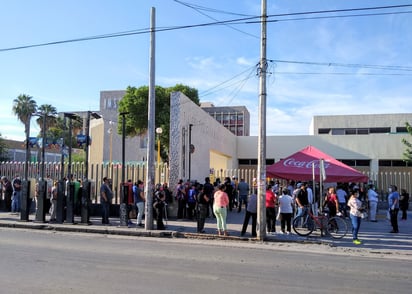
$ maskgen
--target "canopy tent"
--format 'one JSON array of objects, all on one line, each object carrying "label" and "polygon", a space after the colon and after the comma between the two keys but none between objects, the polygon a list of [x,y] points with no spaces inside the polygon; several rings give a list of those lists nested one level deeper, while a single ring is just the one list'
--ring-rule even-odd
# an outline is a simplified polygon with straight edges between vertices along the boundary
[{"label": "canopy tent", "polygon": [[[368,177],[367,176],[349,166],[348,166],[329,155],[323,152],[310,145],[305,148],[267,167],[266,172],[268,177],[308,181],[313,180],[313,172],[315,176],[315,181],[320,181],[320,175],[322,175],[323,182],[368,182]],[[323,161],[324,169],[320,168]]]}]

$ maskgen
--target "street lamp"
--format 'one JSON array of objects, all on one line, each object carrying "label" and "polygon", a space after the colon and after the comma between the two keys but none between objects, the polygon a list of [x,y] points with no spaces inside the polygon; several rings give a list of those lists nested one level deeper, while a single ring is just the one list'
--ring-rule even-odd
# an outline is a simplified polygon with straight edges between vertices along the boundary
[{"label": "street lamp", "polygon": [[85,159],[85,173],[83,181],[82,194],[81,217],[81,224],[91,224],[89,219],[90,195],[90,183],[88,179],[89,161],[89,147],[91,143],[90,136],[90,121],[92,117],[95,119],[99,119],[102,117],[98,113],[89,111],[87,112],[86,129],[86,136]]},{"label": "street lamp", "polygon": [[157,155],[157,161],[159,167],[160,165],[160,135],[161,135],[163,130],[161,129],[163,128],[159,127],[157,128],[156,129],[156,133],[158,134]]},{"label": "street lamp", "polygon": [[21,192],[22,198],[20,214],[20,220],[23,221],[29,221],[30,205],[30,201],[29,192],[30,182],[28,176],[28,166],[30,159],[30,124],[31,117],[32,115],[30,114],[27,119],[25,127],[26,138],[25,155],[24,174],[24,178],[22,182],[22,190]]},{"label": "street lamp", "polygon": [[109,154],[109,163],[111,166],[112,162],[112,158],[113,142],[113,129],[112,125],[114,125],[114,122],[110,120],[109,122],[110,128],[108,130],[109,135],[110,133],[110,137]]},{"label": "street lamp", "polygon": [[40,179],[38,185],[38,192],[36,212],[35,218],[36,222],[45,222],[46,208],[46,203],[47,183],[44,179],[45,169],[45,156],[46,134],[46,125],[47,113],[45,112],[40,113],[38,112],[33,114],[33,116],[37,116],[42,117],[42,135],[41,168]]},{"label": "street lamp", "polygon": [[128,112],[123,112],[118,114],[123,117],[122,118],[122,158],[121,179],[121,194],[120,211],[119,216],[120,214],[120,225],[123,226],[127,226],[128,224],[127,202],[128,196],[128,190],[125,184],[125,135],[126,129],[125,116],[130,113]]},{"label": "street lamp", "polygon": [[[72,163],[72,120],[74,119],[78,120],[79,118],[76,114],[72,113],[64,113],[64,117],[70,118],[69,119],[69,129],[68,162],[68,177],[66,189],[66,222],[69,223],[73,224],[74,222],[74,183],[72,183],[71,167]],[[59,207],[59,203],[58,202],[58,207]]]}]

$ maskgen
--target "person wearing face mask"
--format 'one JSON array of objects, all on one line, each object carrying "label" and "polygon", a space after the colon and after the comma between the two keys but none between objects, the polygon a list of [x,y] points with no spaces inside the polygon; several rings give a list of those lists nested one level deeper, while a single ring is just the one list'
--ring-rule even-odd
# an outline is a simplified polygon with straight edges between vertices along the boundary
[{"label": "person wearing face mask", "polygon": [[388,199],[388,203],[390,215],[390,219],[392,227],[392,231],[389,232],[392,233],[399,233],[398,224],[399,201],[400,196],[396,185],[391,185],[388,190],[389,194]]}]

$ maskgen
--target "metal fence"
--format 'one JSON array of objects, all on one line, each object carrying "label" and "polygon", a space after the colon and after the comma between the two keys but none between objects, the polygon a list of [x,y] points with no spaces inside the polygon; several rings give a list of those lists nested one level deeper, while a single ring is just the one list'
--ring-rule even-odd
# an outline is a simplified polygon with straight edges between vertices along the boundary
[{"label": "metal fence", "polygon": [[[98,191],[104,177],[112,178],[112,186],[114,193],[115,203],[119,203],[120,187],[122,176],[122,168],[121,164],[99,164],[91,163],[89,169],[89,179],[92,184],[91,198],[93,203],[98,203]],[[370,178],[369,183],[373,183],[376,187],[382,200],[386,200],[388,187],[393,184],[397,186],[399,191],[404,188],[410,193],[412,190],[411,171],[387,171],[374,173],[368,172],[363,172]],[[209,175],[211,182],[215,182],[218,178],[223,182],[225,177],[235,177],[239,180],[243,178],[252,187],[257,176],[257,169],[228,169],[226,170],[218,170]],[[135,182],[138,180],[146,181],[146,164],[126,164],[125,169],[125,180]],[[0,176],[7,176],[10,180],[17,174],[24,176],[24,162],[0,162]],[[45,163],[45,177],[48,175],[55,180],[61,179],[61,174],[68,176],[68,166],[66,163],[62,174],[61,163]],[[161,164],[155,166],[155,183],[164,183],[169,181],[169,169],[167,164]],[[84,178],[85,168],[85,164],[76,162],[71,164],[71,173],[76,181]],[[39,179],[42,167],[41,163],[29,163],[28,168],[28,174],[30,179]],[[286,185],[286,180],[279,179],[282,185]],[[173,188],[176,183],[169,183],[169,186]],[[202,183],[204,179],[191,179],[196,180]]]}]

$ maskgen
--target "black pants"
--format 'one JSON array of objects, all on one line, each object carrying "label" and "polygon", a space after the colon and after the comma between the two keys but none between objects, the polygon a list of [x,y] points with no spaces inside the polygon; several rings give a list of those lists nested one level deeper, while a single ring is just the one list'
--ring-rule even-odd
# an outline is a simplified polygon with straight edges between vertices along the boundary
[{"label": "black pants", "polygon": [[257,213],[253,213],[248,211],[246,211],[243,225],[241,235],[243,235],[246,233],[247,227],[249,223],[250,217],[252,217],[252,236],[255,237],[257,236],[256,230],[257,220]]},{"label": "black pants", "polygon": [[395,210],[390,210],[390,219],[392,227],[394,232],[398,232],[399,231],[398,226],[398,213],[399,209],[397,208],[393,209]]},{"label": "black pants", "polygon": [[156,207],[156,220],[157,230],[164,230],[165,228],[163,221],[164,213],[164,209],[165,207],[163,203],[158,203]]},{"label": "black pants", "polygon": [[177,217],[178,219],[182,219],[186,217],[186,200],[184,199],[179,199],[178,202],[178,208]]},{"label": "black pants", "polygon": [[203,231],[204,230],[205,220],[207,213],[208,208],[208,204],[198,204],[197,215],[197,232],[199,233]]},{"label": "black pants", "polygon": [[282,213],[280,214],[281,220],[281,231],[284,232],[285,232],[285,227],[286,225],[287,232],[291,232],[291,225],[292,213]]},{"label": "black pants", "polygon": [[403,220],[407,220],[407,212],[408,208],[403,208],[402,211],[402,215],[401,219]]},{"label": "black pants", "polygon": [[266,219],[267,231],[270,232],[276,232],[276,211],[274,207],[266,207]]}]

